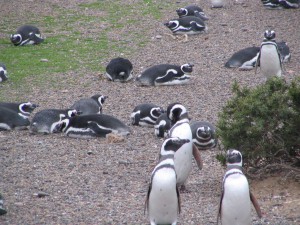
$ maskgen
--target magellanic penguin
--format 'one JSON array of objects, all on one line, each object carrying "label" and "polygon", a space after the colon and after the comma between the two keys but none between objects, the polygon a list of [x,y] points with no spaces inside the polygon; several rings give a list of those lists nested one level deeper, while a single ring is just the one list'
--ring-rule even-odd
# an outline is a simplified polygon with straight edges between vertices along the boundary
[{"label": "magellanic penguin", "polygon": [[260,69],[260,70],[264,77],[268,79],[269,78],[274,76],[281,77],[282,75],[282,65],[280,53],[277,45],[274,39],[275,37],[275,32],[272,30],[266,30],[264,34],[264,41],[261,43],[259,55],[258,55],[255,69],[255,73],[257,72],[257,68],[259,65]]},{"label": "magellanic penguin", "polygon": [[207,31],[207,27],[203,20],[201,18],[194,16],[187,16],[176,19],[173,19],[163,24],[171,30],[173,34],[188,34],[186,35],[194,34],[198,34],[203,33]]},{"label": "magellanic penguin", "polygon": [[7,212],[4,207],[4,200],[2,195],[0,193],[0,216],[6,214]]},{"label": "magellanic penguin", "polygon": [[0,83],[6,81],[8,79],[6,66],[2,63],[0,63]]},{"label": "magellanic penguin", "polygon": [[240,50],[232,55],[229,60],[225,63],[225,67],[230,68],[239,68],[243,70],[249,70],[255,68],[256,61],[260,50],[260,47],[250,47]]},{"label": "magellanic penguin", "polygon": [[168,117],[166,113],[162,113],[157,119],[154,126],[154,132],[157,137],[166,138],[170,129],[172,126],[171,120]]},{"label": "magellanic penguin", "polygon": [[6,107],[2,106],[0,106],[0,130],[4,130],[21,129],[27,129],[27,128],[30,124],[30,122],[28,118],[24,116],[20,113],[16,112],[16,111]]},{"label": "magellanic penguin", "polygon": [[89,115],[81,115],[69,118],[63,120],[57,125],[58,129],[62,130],[67,136],[75,138],[87,138],[106,137],[106,135],[111,133],[122,136],[130,135],[130,130],[128,126],[118,119],[112,116],[103,114],[91,114]]},{"label": "magellanic penguin", "polygon": [[35,114],[31,122],[30,127],[30,131],[32,134],[39,133],[47,134],[60,132],[60,129],[58,129],[57,125],[64,119],[76,116],[80,113],[75,109],[70,109],[72,108],[68,109],[45,109],[40,111]]},{"label": "magellanic penguin", "polygon": [[160,154],[160,158],[159,162],[152,172],[151,179],[147,195],[145,207],[148,211],[150,222],[151,225],[166,224],[177,225],[177,218],[180,211],[180,196],[177,185],[176,180],[176,172],[174,166],[174,155],[177,150],[183,145],[190,142],[190,139],[180,139],[175,137],[173,138],[169,138],[164,141],[161,147]]},{"label": "magellanic penguin", "polygon": [[39,44],[43,42],[44,40],[44,39],[41,35],[40,31],[37,27],[30,25],[26,25],[19,27],[16,33],[17,34],[11,34],[10,39],[12,43],[16,46],[20,46],[29,45]]},{"label": "magellanic penguin", "polygon": [[81,115],[94,114],[101,114],[102,112],[102,108],[105,101],[108,97],[100,94],[95,94],[97,95],[94,95],[89,98],[84,98],[77,101],[69,108],[74,109],[76,109]]},{"label": "magellanic penguin", "polygon": [[300,4],[300,1],[298,0],[262,0],[263,6],[267,8],[268,9],[288,9],[299,8]]},{"label": "magellanic penguin", "polygon": [[130,117],[132,124],[133,125],[137,125],[149,127],[154,127],[156,121],[159,116],[164,112],[163,108],[157,105],[150,103],[144,103],[136,106],[130,116]]},{"label": "magellanic penguin", "polygon": [[187,63],[180,66],[171,64],[161,64],[150,67],[141,73],[136,79],[139,85],[150,86],[172,85],[179,85],[188,83],[191,77],[190,74],[192,73],[194,64],[191,64]]},{"label": "magellanic penguin", "polygon": [[227,153],[226,160],[227,158],[227,169],[223,179],[222,186],[222,193],[220,201],[219,210],[218,221],[220,216],[222,225],[252,225],[251,216],[251,200],[253,204],[260,219],[262,216],[262,214],[258,203],[256,199],[249,189],[249,185],[246,177],[243,173],[242,162],[242,154],[238,150],[230,149]]},{"label": "magellanic penguin", "polygon": [[133,67],[132,63],[127,59],[119,57],[111,60],[107,66],[105,75],[109,80],[114,81],[126,82],[132,79],[133,77],[132,73]]},{"label": "magellanic penguin", "polygon": [[191,123],[191,127],[193,138],[193,142],[197,147],[200,150],[205,150],[213,148],[217,145],[216,129],[215,128],[211,123],[204,121],[195,121]]},{"label": "magellanic penguin", "polygon": [[209,19],[208,18],[205,14],[203,10],[203,9],[196,5],[188,5],[188,6],[181,8],[177,9],[176,11],[179,17],[191,16],[195,16],[200,18],[204,21]]},{"label": "magellanic penguin", "polygon": [[177,176],[177,185],[181,186],[181,190],[185,191],[185,183],[191,171],[192,167],[192,163],[193,155],[197,163],[199,169],[202,170],[203,164],[199,151],[192,141],[192,133],[189,121],[188,113],[186,109],[182,104],[178,103],[173,103],[168,106],[167,110],[167,114],[173,125],[169,132],[168,137],[177,137],[181,139],[187,139],[191,141],[182,146],[176,151],[174,159],[175,163],[175,168]]},{"label": "magellanic penguin", "polygon": [[9,109],[13,111],[26,119],[30,117],[31,113],[38,107],[38,105],[30,102],[23,102],[19,103],[9,102],[0,102],[0,107],[4,107]]}]

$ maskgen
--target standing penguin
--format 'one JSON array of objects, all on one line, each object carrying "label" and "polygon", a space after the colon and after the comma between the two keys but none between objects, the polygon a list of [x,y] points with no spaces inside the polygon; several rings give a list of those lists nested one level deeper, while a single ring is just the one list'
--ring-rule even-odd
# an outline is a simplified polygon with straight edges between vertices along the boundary
[{"label": "standing penguin", "polygon": [[192,133],[193,137],[193,142],[197,147],[200,150],[206,150],[212,148],[214,148],[217,144],[216,132],[215,128],[211,123],[204,121],[195,121],[197,122],[192,122],[190,126],[191,126]]},{"label": "standing penguin", "polygon": [[188,5],[188,6],[181,8],[177,9],[176,11],[179,17],[191,16],[195,16],[200,18],[204,21],[209,19],[208,18],[205,14],[203,10],[199,6],[195,5]]},{"label": "standing penguin", "polygon": [[249,185],[247,179],[243,173],[242,164],[242,154],[237,150],[231,149],[227,151],[226,161],[227,159],[227,169],[223,179],[222,188],[222,193],[220,201],[218,220],[219,216],[223,225],[252,225],[251,216],[251,200],[253,204],[260,219],[262,215],[260,208],[256,199],[249,189]]},{"label": "standing penguin", "polygon": [[168,132],[170,129],[172,125],[171,121],[168,117],[166,113],[162,113],[157,119],[154,126],[155,131],[155,135],[158,137],[162,137],[163,138],[168,136]]},{"label": "standing penguin", "polygon": [[138,125],[142,126],[153,127],[158,117],[164,112],[163,108],[154,104],[150,103],[144,103],[136,106],[130,116],[131,120],[133,125]]},{"label": "standing penguin", "polygon": [[47,109],[39,111],[35,114],[31,122],[30,129],[31,134],[37,133],[41,133],[45,134],[61,132],[58,128],[57,130],[57,124],[59,124],[63,119],[73,117],[78,115],[78,111],[75,109]]},{"label": "standing penguin", "polygon": [[127,59],[119,57],[111,60],[107,66],[105,75],[109,80],[114,81],[126,82],[133,78],[132,72],[133,68],[133,66],[131,62]]},{"label": "standing penguin", "polygon": [[94,95],[90,98],[84,98],[77,101],[69,108],[74,109],[76,109],[81,115],[94,114],[101,114],[102,112],[102,108],[105,101],[108,97],[100,94],[95,94],[97,95]]},{"label": "standing penguin", "polygon": [[0,83],[6,81],[8,79],[6,67],[3,63],[0,63]]},{"label": "standing penguin", "polygon": [[30,124],[30,122],[28,118],[17,112],[11,109],[6,107],[0,106],[0,131],[3,130],[22,129],[27,129],[27,128]]},{"label": "standing penguin", "polygon": [[258,54],[255,70],[255,74],[257,71],[257,67],[260,66],[260,70],[261,72],[267,79],[271,77],[276,76],[281,77],[282,75],[282,65],[280,53],[277,45],[275,41],[275,32],[272,30],[266,30],[264,34],[264,39],[262,43],[261,43],[259,55]]},{"label": "standing penguin", "polygon": [[181,139],[187,139],[191,142],[186,143],[179,148],[174,157],[175,167],[177,178],[177,183],[184,192],[185,189],[185,183],[191,171],[192,167],[192,160],[193,155],[197,163],[199,169],[201,170],[203,166],[203,163],[201,158],[200,153],[197,148],[192,141],[192,132],[189,123],[188,113],[186,109],[182,104],[178,103],[171,103],[167,109],[167,113],[168,117],[174,125],[172,127],[169,131],[169,137],[177,137]]},{"label": "standing penguin", "polygon": [[174,155],[177,150],[183,145],[191,141],[188,139],[180,139],[175,137],[173,138],[169,138],[164,141],[161,147],[160,154],[160,158],[159,162],[152,172],[151,179],[147,195],[145,208],[148,212],[151,225],[164,224],[169,224],[176,225],[177,221],[178,213],[180,213],[180,197],[177,184],[176,183],[176,172],[174,166]]},{"label": "standing penguin", "polygon": [[190,79],[190,74],[192,73],[194,64],[191,64],[187,63],[180,66],[176,65],[168,64],[161,64],[150,67],[141,73],[136,79],[139,85],[150,86],[172,85],[179,85],[188,83]]},{"label": "standing penguin", "polygon": [[19,103],[7,102],[0,102],[0,107],[4,107],[9,109],[13,111],[21,116],[25,118],[29,118],[30,114],[34,111],[33,110],[37,108],[39,106],[36,104],[34,104],[30,102],[23,102]]},{"label": "standing penguin", "polygon": [[12,43],[16,46],[20,46],[29,45],[39,44],[43,42],[44,40],[44,39],[41,35],[40,31],[37,27],[30,25],[26,25],[19,27],[16,33],[17,34],[11,34],[10,39]]}]

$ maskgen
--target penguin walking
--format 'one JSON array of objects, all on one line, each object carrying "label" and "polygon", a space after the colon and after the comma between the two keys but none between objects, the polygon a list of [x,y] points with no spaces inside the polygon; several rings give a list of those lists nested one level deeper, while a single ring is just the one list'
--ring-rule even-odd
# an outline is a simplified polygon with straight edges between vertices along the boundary
[{"label": "penguin walking", "polygon": [[150,103],[144,103],[136,106],[130,116],[130,117],[132,124],[133,125],[137,125],[149,127],[153,127],[155,124],[158,117],[164,112],[163,108],[157,105]]},{"label": "penguin walking", "polygon": [[150,184],[148,190],[145,207],[148,211],[150,222],[151,225],[168,224],[177,225],[177,218],[180,211],[180,196],[176,182],[176,173],[174,165],[174,155],[177,150],[183,145],[190,142],[190,139],[168,138],[163,143],[161,147],[160,154],[160,158],[159,162],[152,172]]},{"label": "penguin walking", "polygon": [[176,174],[177,174],[177,183],[181,188],[183,192],[185,189],[185,183],[191,171],[192,167],[192,163],[193,155],[197,163],[199,169],[202,170],[203,164],[199,151],[192,141],[192,133],[191,128],[189,124],[189,120],[188,113],[186,109],[182,104],[178,103],[173,103],[168,106],[167,111],[168,118],[172,121],[173,125],[169,132],[168,137],[177,137],[181,139],[187,139],[191,142],[186,143],[179,148],[176,152],[174,158]]},{"label": "penguin walking", "polygon": [[168,136],[168,132],[172,126],[171,120],[168,117],[166,113],[162,113],[157,119],[154,126],[154,132],[157,137],[166,138]]},{"label": "penguin walking", "polygon": [[119,57],[111,60],[107,66],[105,75],[109,80],[114,81],[126,82],[132,79],[133,77],[132,73],[133,67],[132,63],[127,59]]},{"label": "penguin walking", "polygon": [[16,46],[33,45],[42,43],[44,40],[44,39],[41,35],[40,31],[37,27],[30,25],[25,25],[18,28],[16,34],[11,34],[10,39],[12,43]]},{"label": "penguin walking", "polygon": [[251,216],[251,201],[254,206],[259,217],[259,218],[263,217],[258,203],[256,199],[249,189],[249,185],[246,177],[243,173],[242,162],[242,154],[237,150],[231,149],[227,151],[226,161],[227,159],[227,169],[223,179],[222,188],[222,193],[220,201],[219,210],[218,221],[220,216],[222,225],[252,225]]},{"label": "penguin walking", "polygon": [[84,98],[77,101],[69,108],[74,109],[76,109],[81,115],[94,114],[101,114],[102,112],[102,108],[105,101],[108,97],[100,94],[96,94],[96,95],[91,96],[91,98]]},{"label": "penguin walking", "polygon": [[193,139],[193,143],[196,145],[199,150],[205,150],[213,148],[217,145],[216,129],[215,128],[211,123],[204,121],[196,121],[191,123],[191,127]]},{"label": "penguin walking", "polygon": [[6,107],[0,106],[0,131],[2,130],[25,129],[30,125],[30,123],[29,119],[20,113],[17,112],[11,109]]},{"label": "penguin walking", "polygon": [[150,67],[141,73],[136,79],[139,85],[150,86],[172,85],[178,85],[187,84],[191,78],[190,74],[192,73],[194,64],[191,64],[187,63],[180,66],[171,64],[161,64]]},{"label": "penguin walking", "polygon": [[78,111],[75,109],[45,109],[36,113],[33,118],[30,125],[30,130],[31,134],[40,133],[47,134],[60,132],[60,131],[57,126],[62,120],[66,118],[70,118],[78,115]]},{"label": "penguin walking", "polygon": [[30,117],[31,113],[38,107],[38,105],[30,102],[23,102],[19,103],[9,102],[0,102],[0,107],[4,107],[13,111],[26,119]]},{"label": "penguin walking", "polygon": [[264,41],[261,43],[259,55],[258,54],[255,70],[255,74],[257,71],[257,67],[260,66],[260,70],[261,72],[267,79],[274,76],[281,77],[282,75],[282,65],[280,53],[277,45],[275,41],[275,32],[272,30],[266,30],[264,34]]},{"label": "penguin walking", "polygon": [[195,16],[200,18],[204,21],[209,19],[208,18],[205,14],[203,10],[203,9],[196,5],[188,5],[188,6],[181,8],[177,9],[176,11],[179,17],[191,16]]},{"label": "penguin walking", "polygon": [[8,79],[6,66],[2,63],[0,63],[0,83],[6,81]]},{"label": "penguin walking", "polygon": [[130,135],[130,130],[128,126],[118,119],[112,116],[103,114],[90,114],[88,115],[81,115],[65,119],[61,121],[56,125],[56,129],[63,131],[68,137],[79,138],[87,138],[104,137],[108,134],[114,134],[122,136]]}]

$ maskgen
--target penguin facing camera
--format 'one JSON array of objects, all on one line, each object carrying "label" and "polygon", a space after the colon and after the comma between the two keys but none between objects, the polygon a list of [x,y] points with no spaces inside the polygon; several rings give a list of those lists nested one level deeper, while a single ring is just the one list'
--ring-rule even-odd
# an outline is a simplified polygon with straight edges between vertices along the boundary
[{"label": "penguin facing camera", "polygon": [[6,81],[8,79],[6,66],[2,63],[0,63],[0,83]]},{"label": "penguin facing camera", "polygon": [[120,57],[119,57],[111,60],[106,67],[106,73],[104,74],[107,79],[111,81],[127,82],[128,81],[132,79],[133,77],[132,73],[133,67],[132,63],[127,59]]},{"label": "penguin facing camera", "polygon": [[247,225],[252,225],[251,216],[251,201],[254,206],[259,218],[261,218],[262,214],[258,203],[256,199],[249,189],[249,185],[246,177],[243,173],[242,162],[242,154],[237,150],[231,149],[227,151],[226,161],[227,159],[227,169],[223,179],[222,186],[222,192],[219,207],[219,212],[217,220],[217,224],[220,217],[222,225],[241,225],[239,224]]},{"label": "penguin facing camera", "polygon": [[148,68],[139,75],[136,79],[138,85],[147,86],[151,86],[172,85],[178,85],[187,84],[191,78],[190,74],[192,73],[194,64],[191,64],[187,63],[180,66],[171,64],[163,64],[155,65],[151,67]]},{"label": "penguin facing camera", "polygon": [[205,150],[213,148],[217,145],[216,129],[215,128],[211,123],[204,121],[195,121],[191,123],[191,127],[193,138],[193,142],[197,147],[200,150]]},{"label": "penguin facing camera", "polygon": [[149,127],[154,127],[155,124],[158,117],[164,112],[163,108],[157,105],[150,103],[143,103],[136,106],[130,116],[130,117],[132,124],[133,125],[137,125]]},{"label": "penguin facing camera", "polygon": [[69,108],[74,109],[76,109],[81,115],[94,114],[101,114],[102,112],[102,108],[105,101],[108,97],[100,94],[95,94],[97,95],[94,95],[89,98],[84,98],[77,101]]},{"label": "penguin facing camera", "polygon": [[15,34],[11,34],[10,39],[12,43],[16,46],[33,45],[39,44],[43,42],[44,40],[44,39],[41,35],[41,33],[39,29],[35,26],[29,25],[25,25],[18,28],[16,33]]}]

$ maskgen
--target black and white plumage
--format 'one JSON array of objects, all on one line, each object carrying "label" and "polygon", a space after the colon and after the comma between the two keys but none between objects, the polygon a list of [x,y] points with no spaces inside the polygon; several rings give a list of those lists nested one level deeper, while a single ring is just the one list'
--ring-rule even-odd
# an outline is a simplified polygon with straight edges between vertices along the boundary
[{"label": "black and white plumage", "polygon": [[97,95],[94,95],[89,98],[84,98],[77,101],[69,108],[74,109],[76,109],[81,115],[94,114],[101,114],[102,112],[103,105],[105,101],[108,97],[100,94],[95,94]]},{"label": "black and white plumage", "polygon": [[163,24],[171,30],[173,34],[199,34],[207,31],[207,27],[203,20],[201,18],[194,16],[187,16],[176,19],[173,19]]},{"label": "black and white plumage", "polygon": [[8,79],[6,66],[2,63],[0,63],[0,83],[6,81]]},{"label": "black and white plumage", "polygon": [[38,105],[30,102],[23,102],[19,103],[9,102],[0,102],[0,107],[4,107],[9,109],[17,113],[21,116],[25,118],[29,118],[30,114],[38,107]]},{"label": "black and white plumage", "polygon": [[150,103],[144,103],[136,106],[130,116],[131,121],[133,125],[138,125],[142,126],[153,127],[155,124],[158,117],[164,112],[163,108],[157,105]]},{"label": "black and white plumage", "polygon": [[133,77],[132,73],[133,67],[132,63],[127,59],[119,57],[111,60],[107,66],[105,75],[109,80],[114,81],[126,82],[132,79]]},{"label": "black and white plumage", "polygon": [[17,34],[11,34],[10,39],[12,43],[16,46],[20,46],[29,45],[39,44],[43,42],[44,40],[44,39],[41,35],[40,31],[37,27],[30,25],[26,25],[19,27],[16,33]]},{"label": "black and white plumage", "polygon": [[262,0],[263,6],[267,8],[268,9],[292,9],[299,8],[300,6],[300,0]]},{"label": "black and white plumage", "polygon": [[291,55],[289,47],[287,43],[288,42],[281,41],[283,42],[279,42],[277,43],[278,49],[280,54],[281,62],[285,63],[290,61],[291,57]]},{"label": "black and white plumage", "polygon": [[60,132],[60,129],[58,129],[57,125],[64,119],[73,117],[78,115],[79,114],[77,110],[72,108],[69,109],[45,109],[40,111],[35,114],[31,122],[30,127],[30,131],[32,134],[39,133],[47,134]]},{"label": "black and white plumage", "polygon": [[57,125],[58,129],[62,130],[67,136],[75,138],[87,138],[106,137],[106,135],[111,133],[123,136],[130,135],[130,128],[121,121],[115,117],[109,115],[101,114],[91,114],[89,115],[81,115],[69,118],[63,120]]},{"label": "black and white plumage", "polygon": [[162,113],[157,119],[154,126],[155,131],[154,132],[157,137],[161,137],[163,138],[168,136],[168,132],[172,126],[171,120],[168,117],[166,113]]},{"label": "black and white plumage", "polygon": [[211,123],[204,121],[195,121],[191,123],[191,127],[193,138],[193,142],[197,147],[200,150],[205,150],[213,148],[217,145],[216,129],[215,128]]},{"label": "black and white plumage", "polygon": [[261,43],[259,55],[258,54],[255,70],[255,74],[257,70],[258,65],[260,67],[260,71],[264,77],[268,79],[269,78],[274,76],[281,77],[282,75],[282,63],[280,53],[277,44],[275,40],[275,32],[272,30],[266,30],[264,34],[264,39],[262,43]]},{"label": "black and white plumage", "polygon": [[180,211],[180,196],[176,182],[176,173],[174,165],[174,155],[177,150],[183,145],[191,141],[188,139],[180,139],[175,137],[173,138],[169,138],[164,141],[161,147],[160,154],[160,158],[159,162],[152,172],[150,184],[148,190],[146,201],[146,207],[144,208],[148,210],[150,225],[167,224],[177,225],[177,218]]},{"label": "black and white plumage", "polygon": [[2,195],[0,193],[0,216],[6,214],[7,212],[4,207],[4,200]]},{"label": "black and white plumage", "polygon": [[226,160],[227,158],[227,169],[223,179],[222,186],[222,191],[219,208],[219,213],[218,220],[219,216],[223,225],[252,225],[251,216],[251,202],[252,202],[260,219],[262,215],[260,208],[258,203],[254,196],[250,191],[248,182],[246,177],[243,173],[242,164],[242,154],[238,150],[230,149],[227,153]]},{"label": "black and white plumage", "polygon": [[192,141],[192,133],[191,128],[189,123],[189,119],[187,109],[181,104],[176,102],[169,105],[167,109],[167,113],[168,117],[174,125],[172,127],[169,131],[168,137],[177,137],[181,139],[187,139],[191,141],[180,147],[176,152],[174,158],[176,174],[177,174],[177,184],[184,190],[186,181],[191,171],[192,167],[192,163],[193,155],[195,159],[200,170],[203,165],[199,151]]},{"label": "black and white plumage", "polygon": [[0,131],[3,130],[22,129],[27,129],[27,128],[30,124],[29,118],[25,116],[20,113],[19,113],[12,109],[2,106],[0,106]]},{"label": "black and white plumage", "polygon": [[185,84],[189,82],[191,76],[189,75],[192,73],[194,64],[191,64],[187,63],[180,66],[171,64],[161,64],[150,67],[141,73],[136,79],[139,85],[150,86],[172,85],[178,85]]},{"label": "black and white plumage", "polygon": [[188,6],[181,8],[177,9],[176,11],[179,17],[191,16],[195,16],[200,18],[204,21],[209,19],[208,18],[205,14],[203,10],[203,9],[196,5],[188,5]]}]

